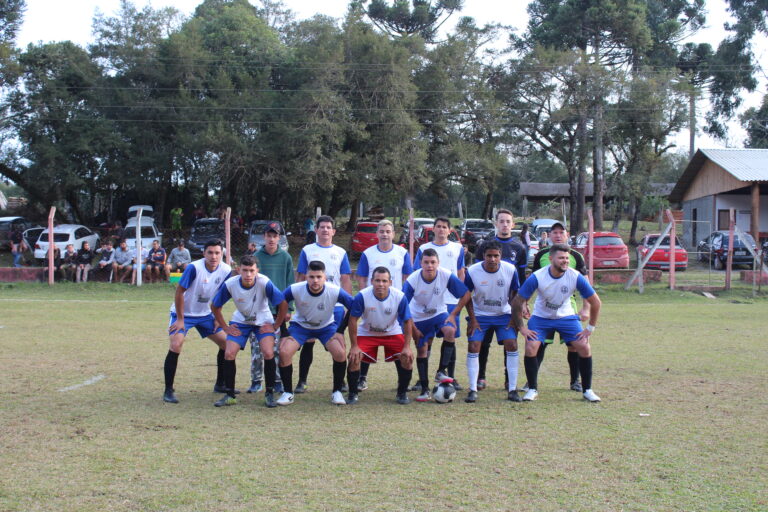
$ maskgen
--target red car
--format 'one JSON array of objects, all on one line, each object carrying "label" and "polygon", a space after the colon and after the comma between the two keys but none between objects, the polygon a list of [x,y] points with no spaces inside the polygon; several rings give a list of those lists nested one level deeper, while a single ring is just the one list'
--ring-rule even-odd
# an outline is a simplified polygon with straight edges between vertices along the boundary
[{"label": "red car", "polygon": [[[628,249],[619,235],[612,232],[596,232],[593,234],[594,246],[594,268],[620,268],[625,269],[629,267],[629,258]],[[585,258],[585,263],[589,265],[588,254],[589,248],[588,244],[589,240],[587,231],[577,235],[574,245],[574,249],[578,250]]]},{"label": "red car", "polygon": [[[667,234],[646,265],[646,268],[669,270],[670,237]],[[644,237],[641,243],[637,248],[638,254],[638,264],[643,260],[661,235],[657,233],[655,234],[649,234]],[[688,257],[687,252],[678,239],[676,237],[675,252],[675,269],[683,271],[687,269],[688,261]]]},{"label": "red car", "polygon": [[350,256],[358,256],[368,248],[377,244],[378,240],[377,234],[378,223],[369,221],[361,221],[357,223],[355,231],[351,237],[350,248]]}]

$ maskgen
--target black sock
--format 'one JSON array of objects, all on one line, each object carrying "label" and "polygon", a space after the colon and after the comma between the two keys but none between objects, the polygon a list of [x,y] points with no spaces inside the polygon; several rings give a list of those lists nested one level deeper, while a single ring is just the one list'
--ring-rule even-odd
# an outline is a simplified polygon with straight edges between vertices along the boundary
[{"label": "black sock", "polygon": [[340,391],[343,387],[346,370],[346,361],[338,362],[334,360],[333,363],[333,392]]},{"label": "black sock", "polygon": [[450,344],[452,346],[451,353],[451,357],[449,362],[447,366],[447,372],[450,377],[455,377],[456,355],[455,342]]},{"label": "black sock", "polygon": [[581,375],[582,387],[584,391],[591,389],[592,385],[592,356],[585,358],[580,356],[578,362]]},{"label": "black sock", "polygon": [[224,356],[225,352],[223,349],[219,349],[217,356],[217,367],[216,386],[225,387],[225,383],[223,369],[222,369],[225,358]]},{"label": "black sock", "polygon": [[525,355],[524,360],[524,364],[526,375],[528,382],[529,389],[537,389],[538,360],[536,356],[530,357]]},{"label": "black sock", "polygon": [[367,378],[369,369],[370,367],[370,363],[366,362],[361,362],[361,366],[359,371],[360,377],[364,377]]},{"label": "black sock", "polygon": [[398,380],[397,395],[402,395],[406,393],[410,382],[412,377],[412,369],[407,370],[403,368],[401,363],[399,360],[395,360],[395,365],[397,369],[398,376]]},{"label": "black sock", "polygon": [[419,383],[422,389],[422,392],[427,390],[429,385],[428,382],[428,357],[417,357],[417,367],[419,379]]},{"label": "black sock", "polygon": [[315,345],[315,341],[311,343],[305,343],[302,347],[300,352],[299,373],[299,382],[307,383],[308,373],[313,361],[313,350]]},{"label": "black sock", "polygon": [[361,376],[360,370],[355,371],[348,371],[348,379],[349,393],[350,395],[358,393],[358,382]]},{"label": "black sock", "polygon": [[542,342],[539,347],[539,349],[536,356],[538,361],[538,366],[540,367],[544,359],[545,352],[546,350],[547,344]]},{"label": "black sock", "polygon": [[485,334],[479,353],[479,370],[478,379],[486,379],[486,370],[489,354],[491,344],[493,337],[493,330],[489,329]]},{"label": "black sock", "polygon": [[441,346],[440,355],[440,361],[438,371],[444,371],[451,376],[450,367],[452,359],[455,363],[455,343],[451,342],[443,341]]},{"label": "black sock", "polygon": [[270,359],[264,359],[264,375],[266,390],[268,392],[273,392],[274,390],[276,378],[276,361],[274,357]]},{"label": "black sock", "polygon": [[293,393],[292,379],[293,369],[292,365],[287,366],[279,368],[281,378],[284,388],[285,392]]},{"label": "black sock", "polygon": [[234,391],[235,387],[236,369],[235,360],[224,360],[222,364],[222,369],[224,384],[226,389],[226,393],[231,397],[235,398],[235,393]]},{"label": "black sock", "polygon": [[172,389],[173,387],[178,362],[179,354],[169,350],[165,360],[164,366],[165,384],[165,389]]},{"label": "black sock", "polygon": [[567,352],[567,360],[569,365],[571,381],[571,384],[578,382],[579,378],[579,356],[577,352]]}]

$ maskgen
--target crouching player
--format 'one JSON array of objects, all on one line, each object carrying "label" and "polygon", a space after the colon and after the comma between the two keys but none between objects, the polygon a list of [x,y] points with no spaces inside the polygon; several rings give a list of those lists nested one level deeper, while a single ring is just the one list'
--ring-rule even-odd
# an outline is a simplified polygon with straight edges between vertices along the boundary
[{"label": "crouching player", "polygon": [[[513,303],[513,319],[520,332],[524,336],[526,345],[524,364],[529,387],[523,398],[524,402],[538,398],[537,379],[539,364],[537,354],[542,341],[549,339],[557,332],[566,345],[575,348],[579,356],[579,368],[582,381],[583,397],[590,402],[599,402],[600,399],[591,388],[592,372],[592,361],[589,337],[595,328],[601,305],[599,297],[583,275],[569,267],[570,257],[570,249],[567,245],[557,244],[552,246],[549,252],[550,264],[533,273],[520,289]],[[589,324],[583,329],[570,297],[577,290],[589,305]],[[522,324],[523,308],[525,303],[537,291],[537,295],[532,314],[527,327]]]},{"label": "crouching player", "polygon": [[[434,249],[428,248],[421,255],[421,270],[409,276],[404,285],[403,291],[409,304],[414,323],[413,336],[417,346],[417,366],[421,394],[415,399],[421,403],[430,400],[428,369],[429,346],[435,336],[444,337],[444,347],[441,351],[437,382],[454,382],[448,374],[448,367],[455,352],[455,334],[457,327],[457,318],[464,306],[472,299],[468,289],[455,275],[440,266],[438,254]],[[445,299],[446,290],[459,302],[448,311]]]},{"label": "crouching player", "polygon": [[[223,368],[223,375],[226,392],[224,396],[213,404],[218,407],[236,404],[235,394],[236,358],[238,352],[243,349],[251,334],[254,333],[259,343],[264,360],[266,385],[265,402],[267,407],[276,407],[277,404],[273,396],[276,376],[275,351],[275,333],[279,331],[288,310],[288,306],[281,291],[273,285],[269,278],[259,273],[257,260],[252,256],[244,256],[241,260],[239,270],[240,275],[228,279],[222,284],[212,302],[211,309],[217,322],[227,334]],[[222,314],[222,306],[231,299],[235,303],[236,309],[228,326]],[[272,317],[269,304],[278,308],[277,318]]]},{"label": "crouching player", "polygon": [[371,279],[371,286],[363,289],[355,297],[349,315],[349,331],[351,346],[349,354],[349,394],[347,403],[353,404],[358,402],[358,386],[361,362],[377,363],[378,347],[384,347],[385,362],[394,361],[398,375],[398,381],[396,399],[399,404],[408,404],[407,389],[412,376],[413,355],[410,345],[413,322],[405,294],[392,286],[391,274],[386,267],[381,266],[374,269]]},{"label": "crouching player", "polygon": [[336,336],[337,326],[334,317],[334,306],[338,301],[348,309],[352,306],[352,297],[337,285],[326,282],[325,264],[321,261],[311,261],[307,266],[306,281],[293,284],[284,290],[283,294],[286,302],[294,301],[295,309],[288,328],[289,336],[281,339],[279,352],[280,374],[285,391],[277,401],[278,405],[291,405],[294,400],[292,381],[293,374],[292,357],[309,340],[319,340],[331,355],[333,360],[333,388],[331,398],[332,403],[338,405],[346,405],[342,391],[347,365],[345,348]]}]

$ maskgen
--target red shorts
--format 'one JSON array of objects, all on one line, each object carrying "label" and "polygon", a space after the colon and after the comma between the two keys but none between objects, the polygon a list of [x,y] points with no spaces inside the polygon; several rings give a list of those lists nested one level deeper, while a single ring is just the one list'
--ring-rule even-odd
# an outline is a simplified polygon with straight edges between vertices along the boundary
[{"label": "red shorts", "polygon": [[389,362],[395,359],[403,350],[405,339],[403,334],[383,336],[358,336],[357,345],[363,353],[363,361],[375,363],[377,361],[378,347],[383,346],[385,355],[385,362]]}]

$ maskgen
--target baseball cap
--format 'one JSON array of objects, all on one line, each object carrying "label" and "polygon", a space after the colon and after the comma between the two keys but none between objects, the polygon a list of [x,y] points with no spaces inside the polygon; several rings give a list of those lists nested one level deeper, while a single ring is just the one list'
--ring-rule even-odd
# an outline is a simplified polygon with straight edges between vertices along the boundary
[{"label": "baseball cap", "polygon": [[560,222],[556,222],[550,227],[550,231],[558,227],[562,230],[565,231],[567,231],[566,227]]},{"label": "baseball cap", "polygon": [[265,232],[269,232],[270,231],[274,232],[279,235],[282,235],[282,229],[279,223],[275,222],[272,222],[267,225]]}]

